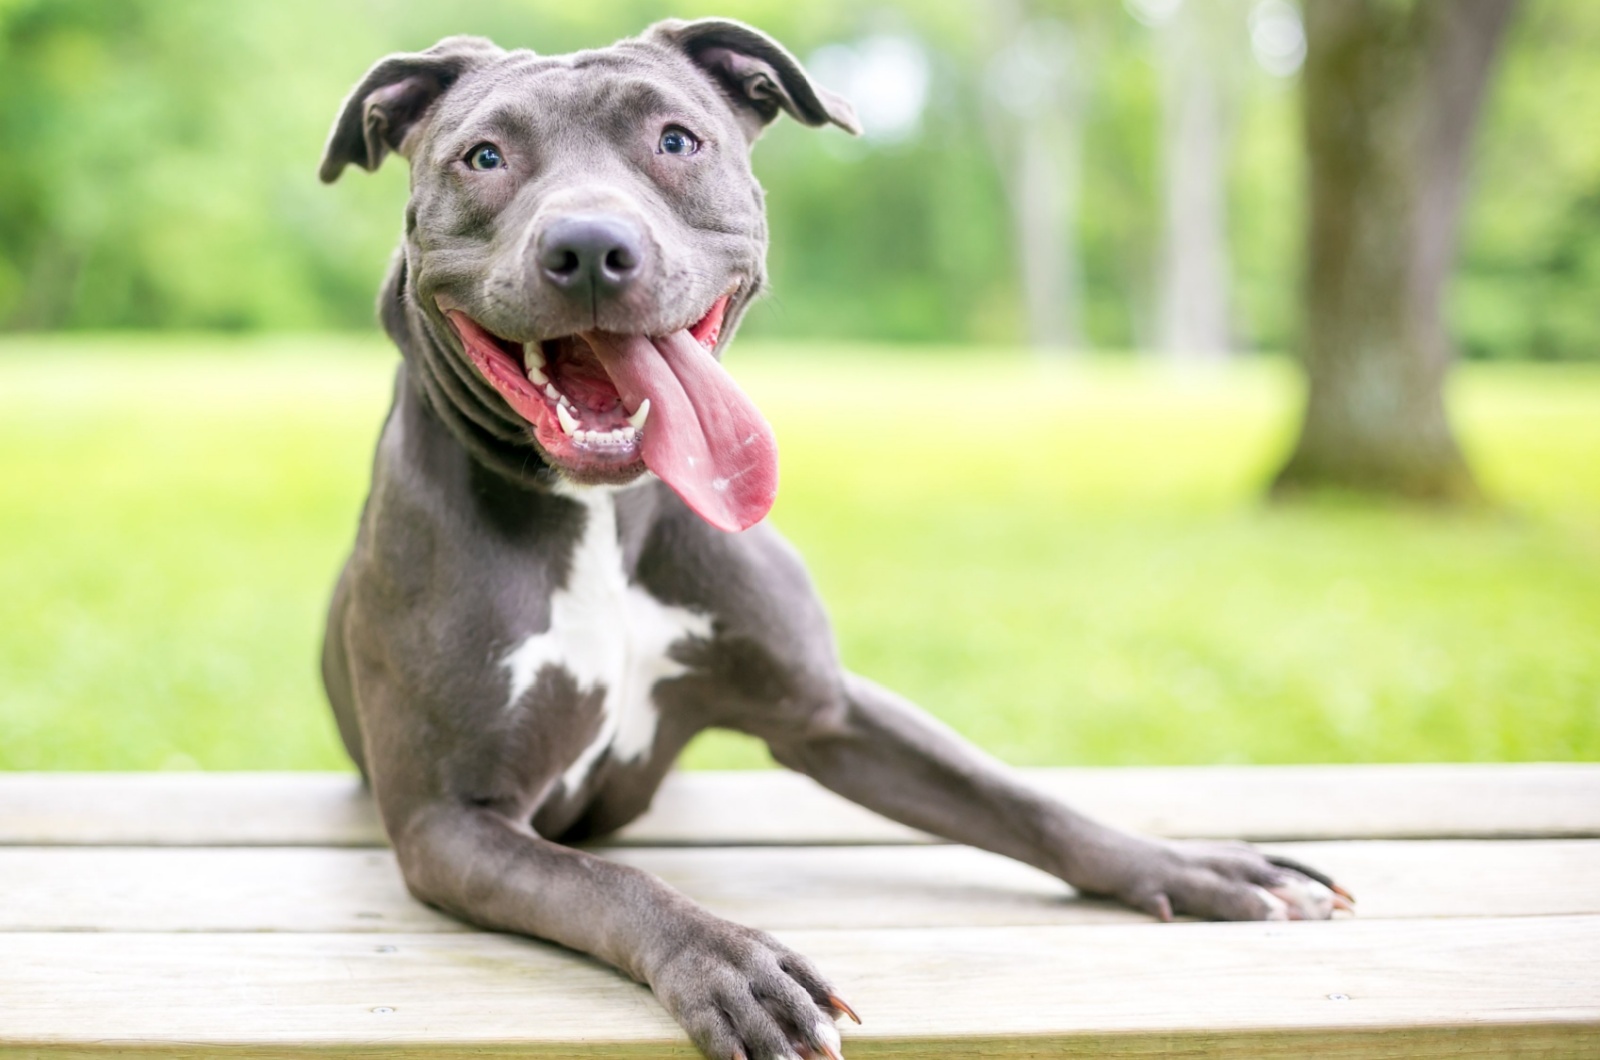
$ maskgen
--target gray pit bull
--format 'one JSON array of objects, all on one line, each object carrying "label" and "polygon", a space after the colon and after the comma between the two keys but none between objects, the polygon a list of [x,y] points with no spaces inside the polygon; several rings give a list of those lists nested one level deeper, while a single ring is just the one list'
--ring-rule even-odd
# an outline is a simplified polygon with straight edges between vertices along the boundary
[{"label": "gray pit bull", "polygon": [[720,1060],[839,1055],[837,1019],[855,1015],[818,968],[767,934],[718,918],[652,876],[569,845],[613,831],[641,814],[685,743],[710,726],[759,736],[778,762],[895,821],[1032,864],[1086,893],[1110,896],[1166,921],[1176,913],[1223,919],[1325,918],[1349,901],[1324,875],[1238,844],[1170,842],[1114,830],[1042,795],[904,700],[841,666],[823,608],[795,551],[764,521],[777,487],[776,444],[763,417],[719,364],[740,317],[765,285],[763,194],[749,167],[749,147],[780,112],[806,125],[859,130],[850,104],[820,86],[771,38],[732,20],[665,21],[608,48],[548,57],[465,36],[379,61],[353,90],[337,118],[319,172],[330,183],[351,163],[373,171],[392,150],[412,166],[403,238],[379,298],[382,322],[403,355],[355,546],[334,592],[321,665],[344,745],[369,781],[409,889],[420,899],[477,925],[551,940],[599,958],[650,987],[705,1055]]}]

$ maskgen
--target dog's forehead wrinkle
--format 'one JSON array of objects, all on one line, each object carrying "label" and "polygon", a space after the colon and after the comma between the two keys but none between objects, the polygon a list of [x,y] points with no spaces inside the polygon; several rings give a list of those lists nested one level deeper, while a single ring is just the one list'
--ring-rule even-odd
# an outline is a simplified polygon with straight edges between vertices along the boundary
[{"label": "dog's forehead wrinkle", "polygon": [[642,118],[661,111],[679,111],[687,109],[685,100],[677,98],[662,85],[636,76],[623,76],[598,82],[593,87],[593,102],[628,117]]}]

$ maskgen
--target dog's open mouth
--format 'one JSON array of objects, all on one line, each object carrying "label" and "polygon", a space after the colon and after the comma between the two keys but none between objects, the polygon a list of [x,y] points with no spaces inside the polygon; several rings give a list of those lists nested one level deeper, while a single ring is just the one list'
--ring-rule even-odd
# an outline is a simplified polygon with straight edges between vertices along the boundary
[{"label": "dog's open mouth", "polygon": [[713,355],[730,296],[722,295],[696,324],[660,337],[592,331],[524,345],[494,336],[457,308],[445,310],[471,360],[481,374],[529,424],[541,449],[562,469],[579,481],[623,481],[642,464],[663,480],[705,520],[723,530],[743,530],[763,519],[774,501],[777,483],[776,445],[766,421]]}]

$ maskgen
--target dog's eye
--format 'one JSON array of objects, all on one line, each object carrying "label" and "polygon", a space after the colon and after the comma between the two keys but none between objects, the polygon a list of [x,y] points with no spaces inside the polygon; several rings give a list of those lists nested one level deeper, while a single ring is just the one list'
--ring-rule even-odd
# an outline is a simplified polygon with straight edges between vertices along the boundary
[{"label": "dog's eye", "polygon": [[676,126],[670,126],[662,133],[658,146],[658,153],[681,156],[687,156],[696,153],[700,147],[700,142],[688,131]]},{"label": "dog's eye", "polygon": [[498,149],[493,144],[483,143],[474,147],[467,155],[466,160],[469,168],[478,171],[484,171],[503,168],[505,164],[504,160]]}]

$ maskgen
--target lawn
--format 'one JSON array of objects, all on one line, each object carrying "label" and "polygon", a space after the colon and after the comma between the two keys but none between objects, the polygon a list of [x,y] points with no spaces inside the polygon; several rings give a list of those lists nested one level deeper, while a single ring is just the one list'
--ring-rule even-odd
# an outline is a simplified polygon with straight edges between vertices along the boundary
[{"label": "lawn", "polygon": [[[747,348],[732,365],[777,428],[784,470],[776,522],[801,547],[832,610],[846,662],[914,698],[993,752],[1016,764],[1600,759],[1600,369],[1474,365],[1460,374],[1452,401],[1468,449],[1498,507],[1457,515],[1333,500],[1283,510],[1262,505],[1259,488],[1286,445],[1299,396],[1289,365],[1255,360],[1217,373],[1175,375],[1129,359],[1044,367],[1008,351]],[[326,338],[257,340],[124,338],[0,341],[0,769],[342,768],[345,764],[316,681],[315,662],[325,595],[352,534],[394,362],[377,340]],[[768,761],[754,743],[718,733],[690,748],[692,766],[757,766]]]}]

